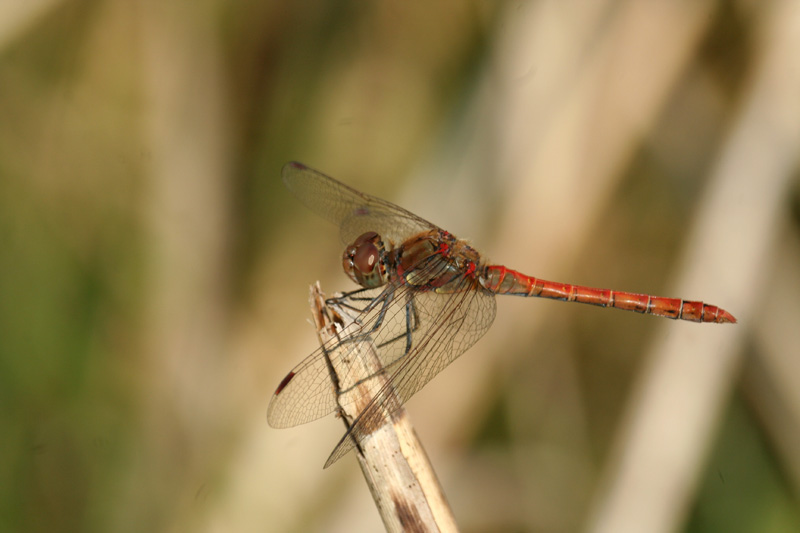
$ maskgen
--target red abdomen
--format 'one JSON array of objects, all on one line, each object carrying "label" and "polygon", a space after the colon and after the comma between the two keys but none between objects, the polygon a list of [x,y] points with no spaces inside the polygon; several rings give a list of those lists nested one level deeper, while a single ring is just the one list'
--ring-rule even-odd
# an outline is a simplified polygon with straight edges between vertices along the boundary
[{"label": "red abdomen", "polygon": [[604,307],[610,307],[670,318],[697,322],[736,323],[735,317],[720,307],[697,301],[693,301],[602,289],[548,281],[525,275],[502,266],[491,265],[484,268],[482,284],[486,289],[498,294],[507,294],[530,297],[539,297],[584,303]]}]

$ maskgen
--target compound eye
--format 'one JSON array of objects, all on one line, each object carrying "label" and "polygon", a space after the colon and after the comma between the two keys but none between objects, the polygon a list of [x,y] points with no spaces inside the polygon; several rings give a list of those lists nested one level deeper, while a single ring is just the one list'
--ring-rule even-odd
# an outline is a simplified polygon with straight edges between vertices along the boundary
[{"label": "compound eye", "polygon": [[356,269],[362,273],[367,274],[373,270],[377,264],[379,259],[379,253],[377,247],[373,244],[369,242],[365,242],[358,245],[352,260]]}]

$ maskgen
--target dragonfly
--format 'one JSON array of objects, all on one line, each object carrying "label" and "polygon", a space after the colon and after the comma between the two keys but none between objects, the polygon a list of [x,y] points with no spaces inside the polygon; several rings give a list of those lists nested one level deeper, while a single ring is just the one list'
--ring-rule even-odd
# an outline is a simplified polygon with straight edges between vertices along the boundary
[{"label": "dragonfly", "polygon": [[[496,296],[501,294],[576,302],[687,321],[710,323],[736,323],[735,317],[723,308],[701,302],[596,288],[543,280],[487,261],[465,241],[426,220],[390,202],[356,190],[299,162],[289,162],[282,168],[282,179],[290,191],[310,209],[338,226],[345,247],[342,258],[343,270],[361,288],[335,297],[330,301],[355,312],[355,327],[339,338],[329,340],[295,367],[279,384],[268,405],[267,420],[272,427],[284,428],[306,423],[339,410],[347,397],[340,383],[348,383],[350,389],[368,377],[357,375],[365,368],[358,363],[359,352],[368,342],[379,360],[386,381],[354,419],[326,462],[326,469],[386,421],[387,412],[398,408],[486,333],[495,318]],[[331,370],[335,368],[339,377],[332,377]]]}]

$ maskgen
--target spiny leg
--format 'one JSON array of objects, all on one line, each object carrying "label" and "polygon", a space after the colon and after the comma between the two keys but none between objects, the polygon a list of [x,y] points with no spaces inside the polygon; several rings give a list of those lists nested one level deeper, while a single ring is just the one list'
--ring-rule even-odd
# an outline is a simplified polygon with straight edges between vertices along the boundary
[{"label": "spiny leg", "polygon": [[[373,290],[368,288],[361,288],[326,299],[326,304],[331,305],[337,305],[360,313],[368,311],[371,303],[377,299],[372,296],[361,296]],[[351,302],[367,302],[367,306],[359,307],[350,303]]]},{"label": "spiny leg", "polygon": [[378,345],[378,348],[381,348],[404,338],[406,339],[406,348],[403,354],[398,359],[406,356],[410,351],[412,347],[412,335],[419,327],[419,319],[414,299],[410,297],[406,304],[405,316],[406,322],[406,327],[404,332]]}]

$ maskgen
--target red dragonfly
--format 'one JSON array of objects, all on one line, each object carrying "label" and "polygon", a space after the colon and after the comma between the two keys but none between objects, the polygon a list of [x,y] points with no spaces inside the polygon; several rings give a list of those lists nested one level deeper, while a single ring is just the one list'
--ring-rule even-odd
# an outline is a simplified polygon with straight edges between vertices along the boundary
[{"label": "red dragonfly", "polygon": [[305,423],[334,412],[345,397],[331,374],[332,367],[351,376],[341,382],[360,383],[365,377],[356,375],[364,367],[353,360],[364,342],[373,346],[388,380],[354,421],[325,464],[327,468],[383,423],[386,409],[406,401],[486,333],[495,318],[496,293],[571,301],[696,322],[735,323],[736,319],[722,308],[704,303],[546,281],[497,265],[487,264],[476,250],[450,233],[396,205],[358,191],[300,163],[290,161],[282,169],[283,182],[307,207],[338,225],[344,243],[343,266],[346,274],[362,288],[332,299],[338,304],[357,311],[356,329],[320,348],[295,367],[279,384],[269,404],[267,416],[270,426],[283,428]]}]

